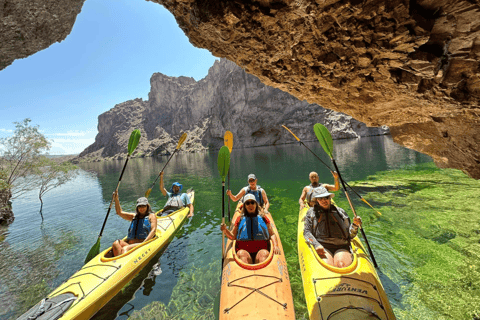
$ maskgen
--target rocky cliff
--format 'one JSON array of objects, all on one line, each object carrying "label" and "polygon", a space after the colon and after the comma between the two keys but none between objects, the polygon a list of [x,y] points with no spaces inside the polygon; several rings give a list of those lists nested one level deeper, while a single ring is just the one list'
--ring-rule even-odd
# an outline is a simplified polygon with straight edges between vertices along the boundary
[{"label": "rocky cliff", "polygon": [[188,137],[181,150],[193,152],[210,148],[218,148],[223,145],[223,137],[226,130],[230,130],[234,135],[234,148],[262,146],[294,141],[293,137],[280,126],[284,124],[290,128],[303,140],[315,139],[313,125],[318,122],[323,123],[329,128],[334,138],[349,138],[389,133],[387,128],[370,128],[349,116],[329,110],[324,109],[317,105],[301,101],[289,94],[261,83],[256,76],[245,73],[240,67],[225,59],[216,61],[205,78],[197,82],[193,78],[181,77],[170,77],[156,72],[150,79],[151,87],[148,101],[137,99],[118,104],[114,108],[99,116],[98,132],[95,143],[82,152],[79,157],[88,160],[106,158],[120,158],[124,156],[130,133],[135,127],[141,130],[142,138],[134,156],[149,156],[168,153],[176,147],[179,136],[184,132],[188,132]]},{"label": "rocky cliff", "polygon": [[[302,100],[350,115],[372,126],[388,125],[395,142],[432,156],[439,166],[461,169],[474,178],[480,179],[480,9],[479,0],[247,0],[149,0],[163,5],[174,15],[179,25],[195,46],[205,48],[217,56],[227,58],[259,78],[262,82],[290,93]],[[71,28],[84,0],[0,0],[0,70],[16,59],[25,57],[57,41],[61,41]]]}]

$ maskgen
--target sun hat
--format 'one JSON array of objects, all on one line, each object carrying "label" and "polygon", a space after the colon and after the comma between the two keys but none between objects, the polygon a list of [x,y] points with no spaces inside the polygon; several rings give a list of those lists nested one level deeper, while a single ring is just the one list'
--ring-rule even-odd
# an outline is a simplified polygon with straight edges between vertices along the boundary
[{"label": "sun hat", "polygon": [[256,203],[256,199],[254,195],[249,193],[250,194],[246,194],[243,198],[243,203],[247,202],[249,200],[254,200]]},{"label": "sun hat", "polygon": [[142,197],[138,199],[137,198],[137,202],[136,207],[140,206],[144,206],[149,205],[148,200],[146,197]]},{"label": "sun hat", "polygon": [[322,187],[317,187],[319,188],[315,188],[312,193],[312,198],[321,198],[329,196],[330,199],[334,197],[336,195],[333,193],[328,192],[326,188]]},{"label": "sun hat", "polygon": [[249,174],[248,177],[248,182],[251,178],[252,179],[256,180],[256,178],[255,174]]},{"label": "sun hat", "polygon": [[179,191],[177,192],[181,192],[181,191],[183,187],[180,183],[176,182],[175,181],[172,185],[171,190],[170,188],[170,193],[174,193],[173,191],[173,187],[176,186],[180,187],[179,188]]}]

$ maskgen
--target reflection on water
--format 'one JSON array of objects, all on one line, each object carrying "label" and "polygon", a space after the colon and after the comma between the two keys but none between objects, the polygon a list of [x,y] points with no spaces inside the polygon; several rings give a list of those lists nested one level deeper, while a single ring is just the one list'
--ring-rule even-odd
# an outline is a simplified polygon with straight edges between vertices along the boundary
[{"label": "reflection on water", "polygon": [[[72,181],[45,195],[43,212],[45,219],[43,227],[38,212],[39,204],[36,191],[12,203],[16,221],[7,228],[0,228],[0,265],[0,319],[11,319],[28,309],[80,268],[88,251],[95,242],[104,219],[124,161],[111,161],[81,164],[83,171]],[[168,189],[172,182],[178,181],[184,185],[184,190],[193,187],[196,192],[195,216],[186,223],[162,255],[155,259],[97,315],[96,319],[148,318],[149,313],[164,313],[170,320],[175,314],[180,318],[202,317],[209,320],[214,313],[213,301],[220,287],[221,237],[219,226],[221,219],[221,182],[217,168],[217,152],[194,153],[181,153],[174,156],[165,171],[165,185]],[[230,189],[235,193],[247,184],[247,174],[256,173],[260,184],[267,192],[287,257],[294,265],[296,254],[296,215],[298,211],[298,200],[303,186],[308,184],[308,173],[313,170],[318,171],[321,182],[334,183],[331,174],[306,148],[298,144],[285,144],[280,146],[232,150]],[[389,136],[335,141],[335,158],[345,180],[362,180],[380,170],[392,170],[417,163],[430,162],[430,158],[394,144]],[[136,199],[145,193],[167,161],[167,157],[130,159],[119,189],[121,205],[124,210],[134,212]],[[127,232],[128,222],[118,217],[112,209],[101,240],[102,250]],[[383,244],[381,234],[371,240],[382,263],[382,269],[394,265],[400,260],[395,249]],[[402,297],[395,285],[403,285],[403,274],[396,278],[384,278],[390,298],[401,304]],[[149,199],[154,209],[160,209],[166,201],[156,182]],[[318,142],[306,142],[307,146],[327,163],[331,163]],[[301,284],[295,283],[296,291],[295,296],[302,296]],[[156,263],[162,272],[157,274],[151,272]],[[374,223],[390,223],[379,219]]]}]

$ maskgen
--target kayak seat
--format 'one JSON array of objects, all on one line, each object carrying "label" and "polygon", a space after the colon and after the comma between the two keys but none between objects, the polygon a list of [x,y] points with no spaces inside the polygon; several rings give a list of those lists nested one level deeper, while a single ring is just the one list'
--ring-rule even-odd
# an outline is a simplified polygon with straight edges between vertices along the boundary
[{"label": "kayak seat", "polygon": [[[236,262],[239,266],[245,269],[250,270],[254,270],[261,269],[267,266],[273,259],[274,254],[272,248],[273,248],[273,244],[271,240],[268,241],[267,245],[267,249],[269,252],[269,254],[266,260],[260,263],[256,264],[247,264],[243,262],[237,254],[238,248],[240,246],[236,245],[240,242],[235,240],[233,246],[234,250],[233,251],[233,255]],[[255,255],[258,251],[251,250],[254,252],[250,252],[247,248],[243,248],[243,245],[242,248],[249,252],[252,258],[252,261],[255,261]]]},{"label": "kayak seat", "polygon": [[77,298],[74,294],[69,292],[50,298],[46,298],[41,301],[24,314],[16,320],[55,320],[60,318],[69,308]]},{"label": "kayak seat", "polygon": [[[106,250],[105,250],[103,256],[102,254],[101,260],[102,262],[106,262],[111,261],[124,257],[141,248],[146,244],[151,242],[157,239],[158,237],[156,234],[155,237],[145,242],[143,242],[133,248],[125,253],[121,255],[113,257],[113,252],[112,247],[110,247]],[[121,240],[126,240],[126,237],[123,239]]]}]

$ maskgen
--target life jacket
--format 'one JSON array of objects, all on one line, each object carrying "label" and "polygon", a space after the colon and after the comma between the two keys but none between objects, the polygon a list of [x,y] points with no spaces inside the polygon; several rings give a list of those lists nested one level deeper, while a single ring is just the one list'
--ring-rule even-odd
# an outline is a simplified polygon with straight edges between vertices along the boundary
[{"label": "life jacket", "polygon": [[172,209],[177,210],[185,206],[181,198],[183,194],[184,193],[179,193],[175,194],[172,194],[165,204],[164,209],[169,208],[167,209]]},{"label": "life jacket", "polygon": [[262,189],[258,184],[256,187],[256,190],[251,190],[250,186],[248,186],[244,188],[245,192],[245,196],[247,194],[253,194],[255,197],[258,204],[259,202],[260,207],[263,207],[264,203],[263,197],[262,194]]},{"label": "life jacket", "polygon": [[141,218],[137,218],[137,214],[132,221],[128,231],[128,239],[138,239],[142,240],[146,239],[151,230],[151,224],[149,220],[149,216],[148,213],[145,217]]},{"label": "life jacket", "polygon": [[309,204],[312,200],[313,202],[312,197],[311,199],[314,190],[323,186],[323,184],[319,184],[317,187],[313,187],[312,184],[309,185],[305,187],[309,187],[309,190],[306,195],[306,200]]},{"label": "life jacket", "polygon": [[318,230],[317,235],[320,234],[322,235],[321,239],[317,239],[318,241],[336,245],[350,244],[350,219],[346,213],[341,208],[340,210],[332,204],[329,212],[322,210],[320,206],[316,205],[313,209],[315,214],[315,218],[313,222],[313,226],[314,230]]},{"label": "life jacket", "polygon": [[262,217],[257,215],[256,217],[252,217],[244,216],[239,223],[237,235],[237,240],[243,241],[260,240],[267,240],[271,238],[269,234],[267,225],[265,221]]}]

